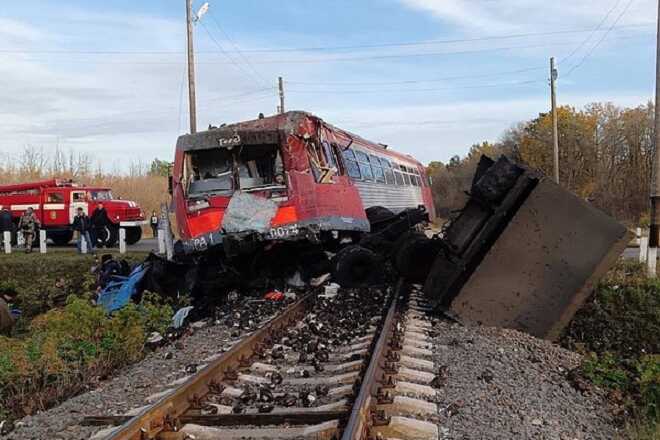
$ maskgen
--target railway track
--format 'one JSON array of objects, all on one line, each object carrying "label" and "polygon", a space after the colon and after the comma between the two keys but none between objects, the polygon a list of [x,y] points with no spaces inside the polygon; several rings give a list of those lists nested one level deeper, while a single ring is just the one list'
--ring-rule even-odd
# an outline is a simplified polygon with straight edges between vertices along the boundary
[{"label": "railway track", "polygon": [[85,423],[101,425],[113,424],[119,426],[104,437],[109,440],[257,439],[366,439],[388,438],[411,439],[439,439],[437,420],[436,386],[441,386],[443,371],[434,364],[428,309],[416,289],[399,282],[396,286],[381,289],[341,290],[335,295],[307,294],[263,327],[238,343],[203,369],[152,405],[133,416],[88,416]]}]

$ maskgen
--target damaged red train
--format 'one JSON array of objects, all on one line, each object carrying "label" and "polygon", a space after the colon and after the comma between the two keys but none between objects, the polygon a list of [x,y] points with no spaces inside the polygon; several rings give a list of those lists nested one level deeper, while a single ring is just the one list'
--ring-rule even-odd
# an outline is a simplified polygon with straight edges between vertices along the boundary
[{"label": "damaged red train", "polygon": [[225,255],[238,254],[246,244],[305,240],[313,242],[343,241],[371,231],[374,219],[399,213],[409,208],[423,208],[430,216],[434,216],[433,200],[425,167],[411,156],[393,151],[384,145],[374,143],[331,125],[308,113],[296,111],[216,128],[212,127],[207,131],[182,136],[178,139],[171,188],[181,240],[177,252],[189,255],[206,251],[222,244]]}]

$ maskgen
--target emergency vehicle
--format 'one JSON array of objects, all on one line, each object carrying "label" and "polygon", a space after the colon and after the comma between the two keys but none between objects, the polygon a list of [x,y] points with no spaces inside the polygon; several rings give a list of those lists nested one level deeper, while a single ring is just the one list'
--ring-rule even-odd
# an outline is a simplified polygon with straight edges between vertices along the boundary
[{"label": "emergency vehicle", "polygon": [[[369,213],[378,215],[399,213],[406,209],[423,206],[433,219],[434,211],[431,190],[425,167],[414,158],[335,127],[308,113],[296,111],[181,136],[177,142],[171,187],[183,253],[193,254],[228,242],[237,235],[227,233],[227,211],[234,195],[240,193],[256,196],[252,201],[267,199],[277,205],[267,231],[256,234],[258,240],[271,241],[340,239],[347,234],[366,233],[370,231]],[[242,235],[255,233],[247,220],[243,231],[231,231]]]},{"label": "emergency vehicle", "polygon": [[145,223],[145,217],[141,208],[133,201],[115,199],[109,188],[82,185],[69,180],[51,179],[49,180],[0,186],[0,208],[5,207],[11,211],[15,227],[14,238],[16,231],[16,226],[21,216],[28,208],[32,208],[41,224],[41,228],[47,230],[47,237],[57,245],[64,245],[70,242],[73,237],[72,224],[78,208],[82,208],[86,214],[90,215],[101,202],[108,213],[109,225],[98,233],[98,241],[105,246],[113,246],[117,243],[120,227],[126,229],[126,243],[131,244],[137,243],[142,235],[141,225]]}]

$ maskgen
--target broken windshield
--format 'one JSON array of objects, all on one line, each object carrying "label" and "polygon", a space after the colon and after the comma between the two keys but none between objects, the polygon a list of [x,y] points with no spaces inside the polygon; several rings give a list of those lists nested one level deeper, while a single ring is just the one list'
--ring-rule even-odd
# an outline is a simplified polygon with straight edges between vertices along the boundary
[{"label": "broken windshield", "polygon": [[247,191],[254,191],[262,189],[273,189],[286,188],[285,184],[284,169],[280,153],[276,145],[250,145],[231,149],[219,148],[186,152],[185,161],[184,178],[187,183],[188,194],[192,196],[215,193],[231,195],[236,188]]}]

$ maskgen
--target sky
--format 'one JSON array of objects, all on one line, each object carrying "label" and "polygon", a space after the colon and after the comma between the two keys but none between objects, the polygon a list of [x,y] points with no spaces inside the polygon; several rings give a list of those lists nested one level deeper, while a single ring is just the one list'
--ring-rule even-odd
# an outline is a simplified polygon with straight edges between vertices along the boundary
[{"label": "sky", "polygon": [[[554,56],[558,64],[558,103],[579,108],[592,102],[610,102],[622,106],[638,106],[653,98],[654,91],[656,0],[352,0],[210,0],[209,11],[195,26],[198,129],[255,118],[259,113],[274,114],[278,103],[276,85],[278,75],[285,79],[286,110],[307,110],[338,126],[411,155],[426,163],[466,154],[472,144],[498,140],[509,127],[549,110],[549,58]],[[186,81],[185,0],[33,0],[29,2],[0,1],[0,154],[14,160],[26,145],[51,153],[57,148],[90,154],[105,169],[127,169],[131,163],[148,163],[154,158],[172,160],[176,138],[189,130]],[[195,11],[204,3],[194,0]]]}]

